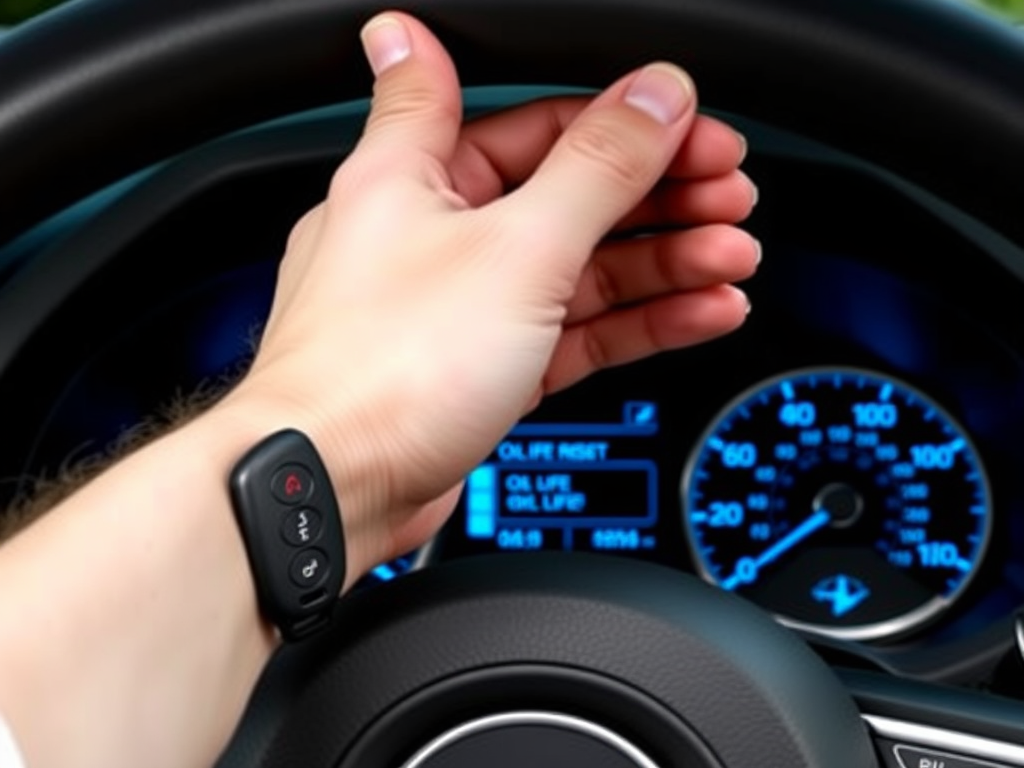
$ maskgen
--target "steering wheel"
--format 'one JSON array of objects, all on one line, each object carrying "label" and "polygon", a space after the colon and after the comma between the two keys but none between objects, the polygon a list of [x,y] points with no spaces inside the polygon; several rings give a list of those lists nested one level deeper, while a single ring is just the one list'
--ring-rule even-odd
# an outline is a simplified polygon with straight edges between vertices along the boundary
[{"label": "steering wheel", "polygon": [[[877,763],[956,754],[1024,765],[1024,732],[1014,708],[997,700],[866,675],[836,676],[795,637],[752,607],[677,573],[622,560],[524,556],[454,564],[426,571],[343,601],[332,631],[312,642],[288,648],[271,664],[222,766],[366,766],[557,765],[866,768]],[[657,57],[679,61],[695,75],[705,104],[808,135],[895,172],[938,194],[1016,243],[1024,243],[1024,173],[1024,44],[1013,31],[952,4],[929,0],[435,0],[398,4],[426,21],[450,47],[467,85],[550,82],[598,87],[627,69]],[[161,158],[223,133],[277,115],[367,94],[370,84],[355,31],[379,7],[367,0],[81,0],[18,31],[0,49],[0,244],[75,199]]]}]

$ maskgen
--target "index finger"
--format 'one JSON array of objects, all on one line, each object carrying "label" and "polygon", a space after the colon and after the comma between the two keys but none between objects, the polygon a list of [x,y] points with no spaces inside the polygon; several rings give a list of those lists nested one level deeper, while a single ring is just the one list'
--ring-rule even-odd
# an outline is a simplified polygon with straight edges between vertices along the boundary
[{"label": "index finger", "polygon": [[[473,207],[484,205],[527,180],[533,173],[568,126],[590,102],[591,97],[570,97],[547,98],[489,115],[467,124],[463,129],[448,169],[453,187]],[[746,152],[746,142],[740,134],[723,122],[705,115],[698,114],[686,139],[666,171],[666,176],[680,180],[721,176],[738,167]]]}]

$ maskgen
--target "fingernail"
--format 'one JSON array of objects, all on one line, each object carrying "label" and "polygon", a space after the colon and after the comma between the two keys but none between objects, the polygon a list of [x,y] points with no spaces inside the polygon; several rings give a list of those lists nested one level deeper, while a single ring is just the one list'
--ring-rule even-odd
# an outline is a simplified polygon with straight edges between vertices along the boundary
[{"label": "fingernail", "polygon": [[401,20],[389,15],[381,15],[370,20],[363,28],[360,35],[367,59],[375,76],[379,76],[392,66],[408,58],[411,52],[411,41],[407,30]]},{"label": "fingernail", "polygon": [[664,125],[670,125],[682,116],[693,97],[694,87],[688,75],[676,66],[664,63],[655,63],[642,70],[629,87],[625,96],[626,103],[648,115]]},{"label": "fingernail", "polygon": [[742,163],[746,159],[749,149],[748,141],[744,135],[737,131],[736,136],[740,145],[740,157],[739,162]]},{"label": "fingernail", "polygon": [[763,256],[763,248],[762,244],[760,240],[756,238],[752,238],[755,248],[755,267],[761,264]]},{"label": "fingernail", "polygon": [[750,185],[751,189],[751,202],[750,204],[751,208],[756,207],[759,201],[759,190],[756,184],[747,176],[747,180]]},{"label": "fingernail", "polygon": [[727,287],[740,299],[741,299],[744,305],[745,314],[749,315],[751,311],[751,303],[749,297],[746,292],[734,285],[728,285]]}]

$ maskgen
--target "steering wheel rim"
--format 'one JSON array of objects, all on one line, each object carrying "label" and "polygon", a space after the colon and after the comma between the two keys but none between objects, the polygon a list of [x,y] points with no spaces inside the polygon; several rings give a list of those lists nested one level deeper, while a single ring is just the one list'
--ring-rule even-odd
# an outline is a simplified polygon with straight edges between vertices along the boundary
[{"label": "steering wheel rim", "polygon": [[[599,86],[626,69],[653,58],[670,58],[685,64],[696,76],[705,104],[803,133],[887,168],[936,193],[1018,242],[1024,242],[1024,222],[1017,205],[1024,191],[1024,47],[1013,31],[960,7],[932,0],[633,0],[436,0],[397,4],[427,21],[453,50],[457,63],[475,62],[464,78],[466,85],[558,81],[571,85]],[[0,244],[82,195],[143,166],[226,131],[287,112],[365,95],[371,83],[356,42],[356,28],[381,6],[376,2],[325,0],[82,0],[26,26],[0,46],[0,158],[5,172],[0,176]]]},{"label": "steering wheel rim", "polygon": [[[328,632],[305,645],[285,647],[263,676],[240,728],[217,768],[305,766],[352,768],[383,768],[414,763],[410,757],[438,738],[479,720],[540,712],[583,719],[636,746],[660,768],[735,768],[755,764],[770,768],[872,768],[876,765],[867,733],[850,698],[833,673],[797,637],[749,603],[680,572],[638,561],[597,555],[547,552],[471,558],[427,569],[343,599]],[[489,756],[488,765],[577,765],[578,755],[556,759],[545,748],[524,758],[518,736]],[[448,768],[478,764],[449,758],[440,763]]]},{"label": "steering wheel rim", "polygon": [[[888,168],[937,193],[1019,243],[1024,240],[1024,222],[1016,203],[1024,193],[1024,50],[1014,29],[945,0],[638,0],[423,0],[396,4],[424,18],[451,47],[469,85],[557,81],[597,87],[628,68],[656,57],[675,59],[694,71],[706,104],[800,132]],[[0,243],[61,206],[133,170],[223,132],[290,111],[365,95],[371,83],[354,32],[381,4],[372,0],[183,0],[140,3],[135,0],[81,0],[27,25],[0,45],[0,157],[5,171],[0,177]]]}]

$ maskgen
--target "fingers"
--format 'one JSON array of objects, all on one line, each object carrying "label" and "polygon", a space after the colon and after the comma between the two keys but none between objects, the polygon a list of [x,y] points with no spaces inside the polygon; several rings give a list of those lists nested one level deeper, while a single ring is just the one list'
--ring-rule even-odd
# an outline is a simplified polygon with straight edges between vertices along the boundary
[{"label": "fingers", "polygon": [[379,175],[381,163],[406,173],[420,174],[430,184],[437,184],[437,174],[450,160],[458,140],[462,117],[461,93],[454,65],[441,43],[423,24],[408,15],[396,12],[389,12],[375,17],[364,26],[361,37],[367,58],[376,77],[371,108],[363,137],[353,157],[369,166]]},{"label": "fingers", "polygon": [[744,293],[730,286],[721,285],[691,293],[675,294],[615,312],[600,315],[590,321],[566,328],[557,345],[543,383],[544,394],[548,394],[563,389],[601,369],[634,361],[662,351],[693,345],[730,332],[741,325],[750,307]]},{"label": "fingers", "polygon": [[658,62],[624,77],[592,101],[562,134],[531,177],[520,188],[496,203],[516,226],[528,224],[550,244],[551,251],[567,260],[563,267],[581,269],[590,251],[622,216],[634,208],[662,176],[681,145],[693,121],[697,97],[692,81],[683,71],[672,65]]},{"label": "fingers", "polygon": [[582,274],[576,294],[568,305],[566,323],[575,324],[604,313],[617,306],[680,291],[690,291],[746,279],[753,274],[760,259],[760,245],[753,237],[733,227],[724,225],[711,225],[694,229],[655,236],[608,243],[600,247]]},{"label": "fingers", "polygon": [[[483,205],[519,185],[529,178],[557,140],[590,101],[589,97],[558,97],[533,102],[478,119],[465,126],[449,168],[454,189],[474,206]],[[668,168],[667,175],[681,179],[689,179],[723,175],[737,168],[746,153],[746,141],[729,126],[712,117],[697,115],[686,140]]]},{"label": "fingers", "polygon": [[701,115],[695,120],[690,131],[669,167],[667,173],[669,177],[684,179],[706,178],[724,175],[736,169],[745,159],[748,147],[744,136],[726,124],[712,117]]},{"label": "fingers", "polygon": [[617,223],[615,230],[620,231],[658,227],[718,223],[737,223],[746,219],[756,205],[758,198],[758,190],[751,180],[741,171],[735,170],[723,176],[686,182],[668,181],[661,183],[632,210]]}]

